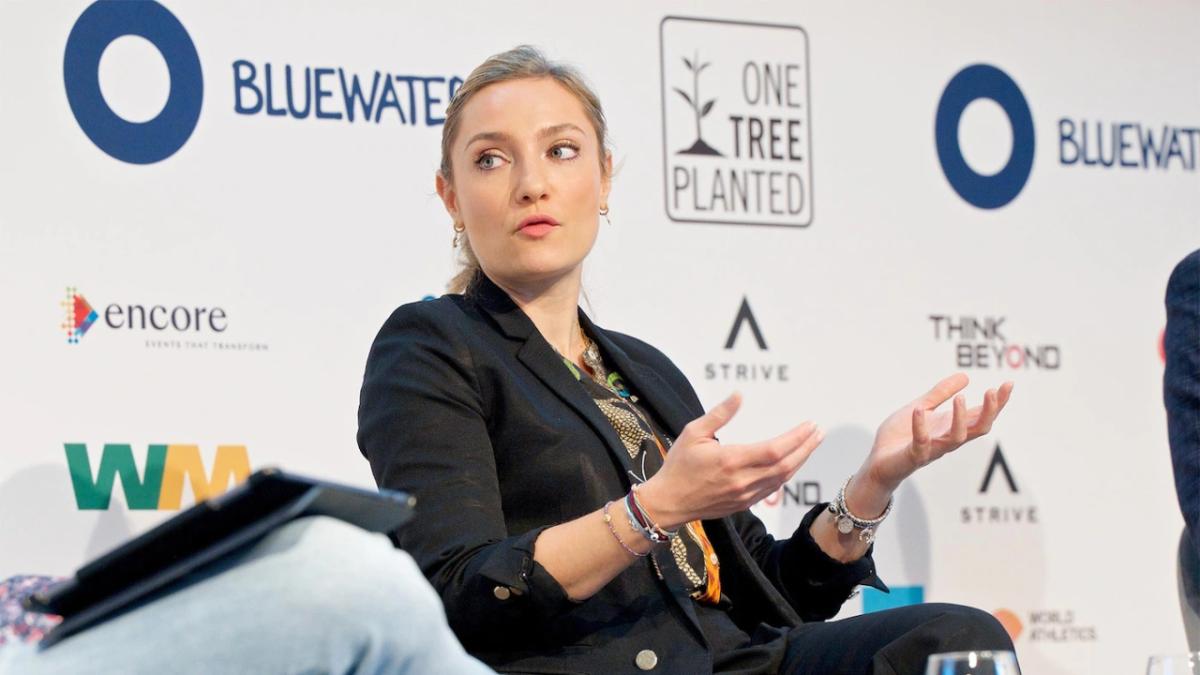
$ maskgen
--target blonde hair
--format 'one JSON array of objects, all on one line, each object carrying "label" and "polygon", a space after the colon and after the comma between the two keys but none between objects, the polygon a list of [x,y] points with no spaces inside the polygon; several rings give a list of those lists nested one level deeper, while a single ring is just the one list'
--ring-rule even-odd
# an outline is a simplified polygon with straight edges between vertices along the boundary
[{"label": "blonde hair", "polygon": [[[548,60],[536,47],[521,45],[507,51],[491,56],[473,70],[455,93],[446,108],[441,145],[442,156],[439,172],[445,181],[452,182],[451,149],[459,129],[462,110],[470,98],[489,85],[507,81],[531,78],[551,77],[579,100],[595,131],[600,151],[599,158],[602,173],[606,173],[607,125],[599,99],[578,71],[570,65]],[[462,237],[460,251],[460,269],[446,286],[450,293],[464,293],[471,287],[481,271],[478,260],[466,237]]]}]

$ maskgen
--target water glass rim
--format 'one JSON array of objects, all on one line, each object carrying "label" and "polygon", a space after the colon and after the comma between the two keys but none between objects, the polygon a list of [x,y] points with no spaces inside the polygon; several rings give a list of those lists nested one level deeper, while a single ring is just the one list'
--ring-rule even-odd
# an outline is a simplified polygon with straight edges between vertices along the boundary
[{"label": "water glass rim", "polygon": [[1188,652],[1183,652],[1159,654],[1154,654],[1149,657],[1151,661],[1158,659],[1166,659],[1185,658],[1194,659],[1200,661],[1200,651],[1192,651]]},{"label": "water glass rim", "polygon": [[968,657],[973,654],[982,657],[994,657],[1000,655],[1005,655],[1015,657],[1015,652],[1011,650],[967,650],[963,651],[936,653],[929,656],[930,659],[939,658],[963,658]]}]

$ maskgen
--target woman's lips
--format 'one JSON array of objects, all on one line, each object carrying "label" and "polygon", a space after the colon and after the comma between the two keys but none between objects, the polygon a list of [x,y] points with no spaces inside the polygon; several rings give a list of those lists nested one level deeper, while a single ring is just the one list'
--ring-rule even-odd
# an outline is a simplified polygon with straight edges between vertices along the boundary
[{"label": "woman's lips", "polygon": [[544,236],[557,227],[556,225],[551,225],[550,223],[542,221],[522,227],[519,233],[532,237],[539,238]]},{"label": "woman's lips", "polygon": [[558,226],[558,222],[552,217],[538,214],[527,217],[520,222],[518,228],[518,232],[524,235],[534,238],[541,238]]}]

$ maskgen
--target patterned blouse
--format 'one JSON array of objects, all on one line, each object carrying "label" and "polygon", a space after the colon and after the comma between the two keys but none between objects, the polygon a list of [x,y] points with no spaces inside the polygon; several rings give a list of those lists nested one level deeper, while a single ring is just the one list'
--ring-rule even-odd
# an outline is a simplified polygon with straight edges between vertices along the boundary
[{"label": "patterned blouse", "polygon": [[[643,483],[662,467],[663,460],[673,441],[638,403],[639,397],[631,392],[618,372],[608,370],[603,363],[597,345],[585,336],[584,362],[591,373],[582,372],[576,364],[563,356],[564,363],[581,383],[616,431],[628,455],[625,467],[632,485]],[[721,596],[718,558],[707,537],[700,521],[692,521],[681,527],[678,537],[671,538],[670,551],[674,565],[687,581],[692,599],[709,604],[717,604]],[[655,558],[650,556],[660,579],[664,573]]]}]

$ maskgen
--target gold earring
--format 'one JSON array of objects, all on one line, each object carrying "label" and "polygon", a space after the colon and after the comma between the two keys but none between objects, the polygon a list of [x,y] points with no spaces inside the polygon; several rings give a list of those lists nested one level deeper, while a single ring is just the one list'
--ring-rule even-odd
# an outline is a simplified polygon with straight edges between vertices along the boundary
[{"label": "gold earring", "polygon": [[453,226],[454,234],[452,242],[452,248],[458,248],[461,244],[462,238],[465,231],[465,224],[457,222]]}]

